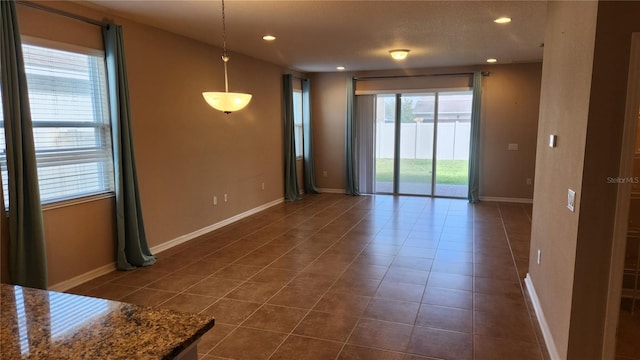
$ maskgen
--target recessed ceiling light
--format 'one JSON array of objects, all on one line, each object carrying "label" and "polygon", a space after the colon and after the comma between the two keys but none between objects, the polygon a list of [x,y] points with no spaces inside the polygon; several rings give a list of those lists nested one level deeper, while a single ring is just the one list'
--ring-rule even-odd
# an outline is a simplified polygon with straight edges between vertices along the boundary
[{"label": "recessed ceiling light", "polygon": [[345,69],[345,67],[343,66],[337,66],[336,69],[340,71],[346,70]]},{"label": "recessed ceiling light", "polygon": [[511,22],[512,19],[508,17],[502,17],[495,19],[494,22],[500,24],[505,24]]},{"label": "recessed ceiling light", "polygon": [[496,63],[497,61],[498,60],[494,58],[490,58],[485,61],[488,63]]},{"label": "recessed ceiling light", "polygon": [[392,58],[396,60],[404,60],[407,56],[410,50],[408,49],[392,49],[394,50],[390,50],[389,52]]},{"label": "recessed ceiling light", "polygon": [[275,36],[271,35],[264,35],[262,38],[263,40],[268,41],[273,41],[277,38]]}]

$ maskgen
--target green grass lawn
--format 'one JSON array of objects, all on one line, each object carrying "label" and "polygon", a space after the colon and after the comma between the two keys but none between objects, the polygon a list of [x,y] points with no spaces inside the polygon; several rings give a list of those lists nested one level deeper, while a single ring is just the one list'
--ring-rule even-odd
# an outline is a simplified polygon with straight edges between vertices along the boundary
[{"label": "green grass lawn", "polygon": [[[468,182],[468,160],[439,160],[436,165],[436,183],[441,184],[447,184],[466,185]],[[432,160],[428,159],[400,159],[400,181],[411,183],[425,183],[430,182],[432,166]],[[391,182],[393,177],[393,159],[376,159],[376,181],[383,182]]]}]

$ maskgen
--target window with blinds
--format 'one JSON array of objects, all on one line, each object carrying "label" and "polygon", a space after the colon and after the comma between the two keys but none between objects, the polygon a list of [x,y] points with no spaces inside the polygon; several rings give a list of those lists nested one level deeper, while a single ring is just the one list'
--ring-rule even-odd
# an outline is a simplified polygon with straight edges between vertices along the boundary
[{"label": "window with blinds", "polygon": [[[91,50],[86,53],[72,52],[24,44],[23,49],[35,143],[41,201],[45,204],[110,192],[114,191],[113,169],[106,75],[104,55]],[[0,158],[6,207],[8,205],[6,149],[3,123],[0,144],[2,153]]]}]

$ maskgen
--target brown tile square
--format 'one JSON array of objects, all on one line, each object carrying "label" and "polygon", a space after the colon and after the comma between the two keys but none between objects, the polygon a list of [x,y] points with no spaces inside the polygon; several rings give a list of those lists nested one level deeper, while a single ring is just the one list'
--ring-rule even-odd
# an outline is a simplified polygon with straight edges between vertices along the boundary
[{"label": "brown tile square", "polygon": [[271,297],[278,292],[281,288],[280,284],[268,283],[245,282],[234,290],[225,296],[227,298],[262,303],[266,302]]},{"label": "brown tile square", "polygon": [[231,264],[221,269],[213,274],[212,276],[226,279],[239,280],[246,280],[250,278],[256,274],[263,269],[262,267]]},{"label": "brown tile square", "polygon": [[209,261],[201,260],[192,263],[172,273],[179,276],[186,275],[198,275],[207,276],[211,275],[227,265],[227,264],[223,262]]},{"label": "brown tile square", "polygon": [[414,257],[408,256],[396,256],[391,266],[393,268],[400,268],[416,270],[423,271],[430,271],[432,266],[433,260],[429,258]]},{"label": "brown tile square", "polygon": [[468,333],[472,333],[472,328],[473,314],[471,310],[445,307],[422,304],[416,320],[416,326],[420,326]]},{"label": "brown tile square", "polygon": [[506,314],[529,314],[528,309],[523,298],[513,300],[496,294],[478,293],[477,291],[474,295],[474,310],[492,314],[495,315]]},{"label": "brown tile square", "polygon": [[474,275],[474,268],[472,262],[462,262],[439,260],[435,260],[431,270],[432,272],[453,274],[470,276]]},{"label": "brown tile square", "polygon": [[408,353],[413,354],[441,359],[456,360],[468,360],[472,359],[472,335],[464,333],[435,329],[424,328],[420,327],[415,327],[412,337],[407,349]]},{"label": "brown tile square", "polygon": [[186,293],[209,296],[216,297],[222,297],[243,283],[239,280],[234,280],[211,277],[209,277],[185,290]]},{"label": "brown tile square", "polygon": [[389,351],[347,344],[342,350],[337,360],[404,360],[403,353]]},{"label": "brown tile square", "polygon": [[407,269],[391,267],[385,276],[384,281],[422,285],[426,285],[429,274],[430,273],[426,271]]},{"label": "brown tile square", "polygon": [[345,342],[358,321],[356,317],[338,313],[333,313],[333,314],[315,311],[310,311],[305,317],[293,331],[294,334],[302,335],[324,339]]},{"label": "brown tile square", "polygon": [[446,288],[451,289],[473,291],[473,277],[461,275],[433,272],[430,275],[427,285],[430,287]]},{"label": "brown tile square", "polygon": [[305,315],[307,310],[279,306],[271,305],[264,305],[246,320],[242,324],[242,326],[287,333],[291,332]]},{"label": "brown tile square", "polygon": [[534,331],[531,319],[528,314],[516,313],[506,313],[496,314],[474,311],[474,334],[498,338],[518,340],[528,342],[536,342]]},{"label": "brown tile square", "polygon": [[380,348],[402,352],[406,349],[410,339],[413,326],[409,325],[399,324],[382,321],[365,319],[361,319],[357,325],[348,341],[349,344]]},{"label": "brown tile square", "polygon": [[128,286],[111,283],[107,283],[87,291],[86,295],[89,296],[119,301],[121,299],[139,289],[139,287]]},{"label": "brown tile square", "polygon": [[318,300],[322,296],[324,292],[319,290],[298,288],[296,287],[286,286],[283,288],[267,302],[270,304],[293,307],[305,309],[309,309],[313,307]]},{"label": "brown tile square", "polygon": [[364,264],[359,265],[353,265],[348,268],[345,272],[343,276],[348,278],[355,279],[359,278],[362,279],[369,279],[382,280],[388,270],[388,266]]},{"label": "brown tile square", "polygon": [[326,275],[314,273],[306,272],[302,272],[288,284],[290,286],[320,290],[325,291],[330,288],[336,280],[338,276],[332,275]]},{"label": "brown tile square", "polygon": [[296,272],[280,269],[272,269],[268,268],[261,271],[249,279],[253,282],[270,283],[275,283],[280,285],[284,285],[286,284],[297,276],[299,274]]},{"label": "brown tile square", "polygon": [[285,341],[270,358],[270,360],[289,360],[294,359],[317,360],[322,360],[333,359],[339,354],[343,344],[335,342],[291,335]]},{"label": "brown tile square", "polygon": [[232,331],[236,328],[236,326],[224,324],[221,324],[216,322],[215,326],[201,337],[201,341],[197,344],[198,353],[203,354],[207,353],[212,349],[224,338]]},{"label": "brown tile square", "polygon": [[466,309],[472,310],[473,306],[473,293],[469,291],[451,289],[441,288],[435,288],[427,286],[424,295],[422,299],[422,303],[427,304],[451,307]]},{"label": "brown tile square", "polygon": [[519,300],[523,298],[523,293],[519,281],[513,281],[480,277],[476,277],[475,280],[475,291],[481,293],[497,295],[501,296],[501,297],[513,300]]},{"label": "brown tile square", "polygon": [[169,275],[151,283],[146,286],[148,288],[167,291],[180,292],[205,278],[205,276],[201,275]]},{"label": "brown tile square", "polygon": [[140,287],[146,286],[152,282],[157,280],[167,275],[168,274],[164,272],[152,271],[144,271],[139,269],[128,272],[123,276],[114,279],[111,283],[120,285]]},{"label": "brown tile square", "polygon": [[370,301],[371,297],[336,293],[326,293],[315,306],[312,310],[355,316],[359,316],[364,312]]},{"label": "brown tile square", "polygon": [[177,293],[151,289],[146,288],[142,288],[124,297],[121,301],[123,302],[153,307],[158,305],[178,294]]},{"label": "brown tile square", "polygon": [[230,334],[220,343],[210,351],[208,355],[216,356],[240,360],[260,360],[267,359],[278,347],[287,336],[286,334],[272,332],[268,331],[253,329],[239,327]]},{"label": "brown tile square", "polygon": [[542,353],[537,343],[532,343],[515,340],[494,338],[477,335],[474,338],[474,359],[479,360],[507,359],[530,360],[542,360]]},{"label": "brown tile square", "polygon": [[413,302],[419,303],[421,301],[425,287],[424,285],[408,284],[383,281],[375,294],[375,297],[380,298]]},{"label": "brown tile square", "polygon": [[236,325],[240,324],[259,308],[262,304],[236,300],[222,298],[204,310],[202,313],[205,314],[214,316],[216,321],[216,325],[222,323]]},{"label": "brown tile square", "polygon": [[365,296],[371,296],[375,293],[381,281],[373,279],[360,279],[340,278],[330,289],[331,292]]},{"label": "brown tile square", "polygon": [[214,297],[186,294],[181,293],[158,305],[158,307],[175,310],[176,311],[192,313],[198,313],[205,309],[219,299]]},{"label": "brown tile square", "polygon": [[402,301],[373,298],[370,302],[362,317],[374,319],[408,324],[413,325],[415,321],[419,308],[419,303],[414,303]]}]

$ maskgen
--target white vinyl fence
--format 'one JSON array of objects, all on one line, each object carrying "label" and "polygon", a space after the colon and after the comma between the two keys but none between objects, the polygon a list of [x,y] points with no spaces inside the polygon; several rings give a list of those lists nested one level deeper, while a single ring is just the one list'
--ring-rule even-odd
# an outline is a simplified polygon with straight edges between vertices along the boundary
[{"label": "white vinyl fence", "polygon": [[[437,143],[437,158],[440,160],[469,160],[470,121],[453,121],[451,122],[442,122],[438,124]],[[400,157],[404,159],[433,159],[433,123],[401,123],[401,140]],[[394,123],[376,123],[376,158],[393,158],[394,150]]]}]

